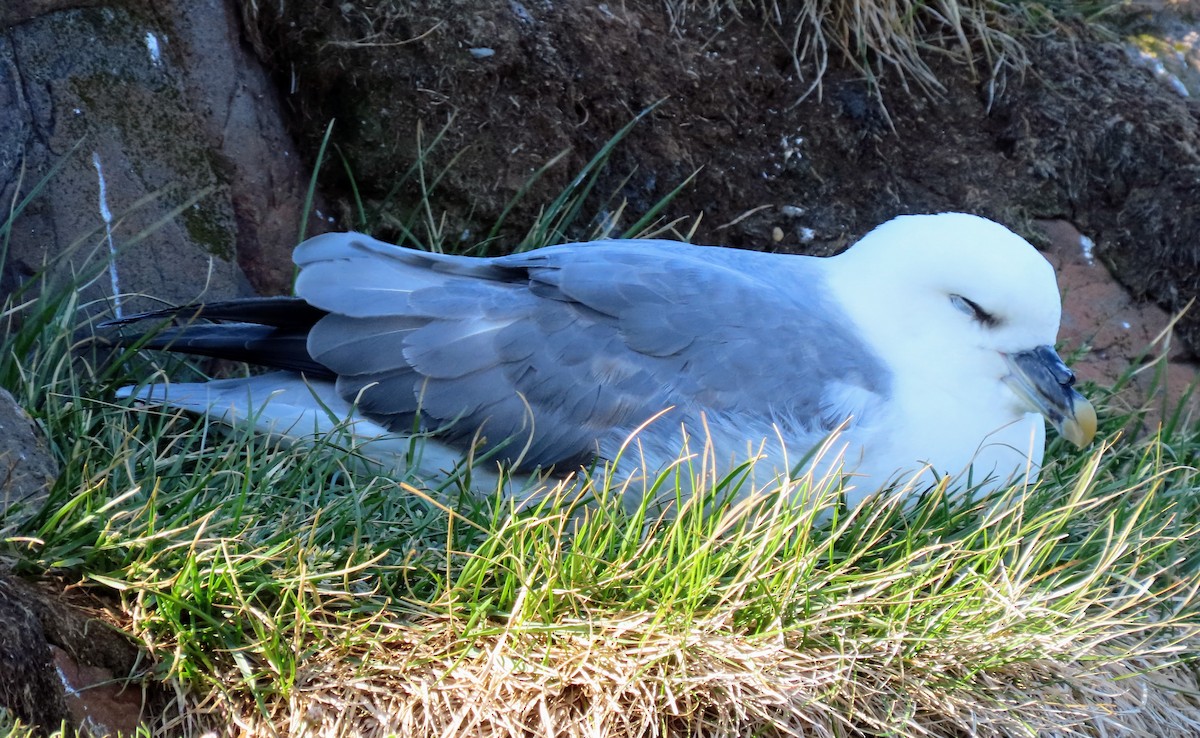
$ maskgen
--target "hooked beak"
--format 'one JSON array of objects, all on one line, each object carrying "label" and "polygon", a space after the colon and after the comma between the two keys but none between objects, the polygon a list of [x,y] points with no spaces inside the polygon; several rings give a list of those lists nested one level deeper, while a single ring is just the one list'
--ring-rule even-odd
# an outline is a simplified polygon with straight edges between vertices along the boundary
[{"label": "hooked beak", "polygon": [[1069,441],[1081,449],[1090,443],[1096,432],[1097,416],[1091,403],[1073,388],[1075,376],[1051,346],[1045,345],[1031,350],[1012,354],[1002,353],[1010,370],[1004,381],[1031,411],[1040,413]]}]

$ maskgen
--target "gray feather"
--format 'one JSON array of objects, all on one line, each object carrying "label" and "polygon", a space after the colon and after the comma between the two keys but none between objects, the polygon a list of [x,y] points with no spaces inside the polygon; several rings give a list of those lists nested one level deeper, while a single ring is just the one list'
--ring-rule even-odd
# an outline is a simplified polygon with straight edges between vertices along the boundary
[{"label": "gray feather", "polygon": [[565,245],[493,259],[445,256],[403,249],[355,234],[326,234],[298,246],[295,259],[302,269],[296,292],[306,300],[332,314],[319,321],[308,338],[311,356],[338,374],[337,391],[365,415],[395,430],[442,428],[465,445],[482,429],[487,448],[503,447],[502,457],[533,468],[615,454],[615,441],[669,406],[677,423],[697,428],[705,415],[751,414],[765,425],[774,417],[811,418],[817,434],[830,387],[846,398],[845,386],[860,388],[865,402],[885,391],[889,375],[844,323],[825,312],[826,296],[818,274],[804,259],[789,259],[783,275],[779,257],[717,248],[699,248],[663,241],[615,241]]}]

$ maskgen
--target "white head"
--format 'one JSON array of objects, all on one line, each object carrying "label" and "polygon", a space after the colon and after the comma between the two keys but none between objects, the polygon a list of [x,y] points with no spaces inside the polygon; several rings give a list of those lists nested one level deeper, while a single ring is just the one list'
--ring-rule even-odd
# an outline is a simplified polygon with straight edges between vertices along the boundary
[{"label": "white head", "polygon": [[[898,217],[876,228],[842,254],[832,258],[829,283],[845,309],[852,316],[865,340],[893,371],[894,388],[911,434],[942,435],[941,445],[916,437],[914,449],[925,443],[939,449],[956,444],[958,449],[939,471],[955,472],[952,466],[1001,428],[1020,425],[1027,438],[1033,412],[1049,418],[1071,441],[1087,443],[1095,430],[1094,409],[1070,387],[1074,378],[1053,352],[1061,314],[1060,298],[1053,268],[1029,243],[1001,225],[971,214],[948,213]],[[1005,443],[1019,443],[1013,431]],[[1034,454],[1040,460],[1040,440]]]},{"label": "white head", "polygon": [[1060,298],[1053,267],[1029,243],[1003,226],[978,216],[959,213],[901,216],[880,225],[837,258],[839,268],[849,270],[859,284],[869,281],[877,288],[859,298],[873,314],[872,325],[899,322],[900,334],[889,332],[879,337],[886,342],[900,340],[909,346],[920,342],[927,349],[973,346],[998,351],[1012,352],[1055,343],[1061,314]]}]

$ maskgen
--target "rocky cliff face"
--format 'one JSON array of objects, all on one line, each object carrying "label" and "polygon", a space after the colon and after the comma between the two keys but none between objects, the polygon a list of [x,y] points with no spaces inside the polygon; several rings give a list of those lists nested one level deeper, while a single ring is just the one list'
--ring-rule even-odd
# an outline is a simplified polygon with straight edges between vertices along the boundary
[{"label": "rocky cliff face", "polygon": [[[55,172],[14,224],[2,285],[9,290],[49,266],[57,278],[90,281],[86,296],[110,300],[115,288],[175,302],[288,289],[309,169],[332,121],[332,161],[321,181],[343,228],[367,226],[398,238],[418,211],[422,188],[434,187],[438,227],[469,244],[488,234],[507,211],[490,248],[512,248],[547,204],[615,133],[648,106],[659,103],[614,150],[588,205],[598,216],[564,238],[608,224],[615,234],[694,174],[662,216],[662,222],[701,215],[693,239],[750,248],[830,253],[901,211],[969,210],[999,219],[1037,238],[1034,219],[1066,219],[1096,243],[1094,253],[1136,297],[1177,312],[1200,290],[1200,114],[1195,105],[1128,60],[1123,50],[1076,27],[1028,44],[1029,67],[999,74],[938,54],[929,58],[943,88],[905,92],[895,70],[880,68],[881,99],[852,70],[833,66],[809,96],[815,71],[794,65],[791,40],[763,19],[682,16],[657,3],[415,3],[363,6],[302,1],[159,3],[23,0],[0,11],[0,202],[15,202]],[[1181,320],[1178,333],[1193,352],[1200,344],[1200,310]],[[329,227],[323,211],[308,229]]]},{"label": "rocky cliff face", "polygon": [[285,132],[276,95],[266,77],[241,44],[235,11],[221,0],[168,4],[115,3],[78,9],[75,3],[39,3],[7,8],[0,47],[0,201],[8,204],[36,194],[13,223],[1,285],[7,291],[45,272],[53,285],[82,282],[86,298],[104,300],[114,309],[113,292],[138,292],[174,302],[287,289],[291,273],[287,255],[296,238],[306,184],[302,164]]}]

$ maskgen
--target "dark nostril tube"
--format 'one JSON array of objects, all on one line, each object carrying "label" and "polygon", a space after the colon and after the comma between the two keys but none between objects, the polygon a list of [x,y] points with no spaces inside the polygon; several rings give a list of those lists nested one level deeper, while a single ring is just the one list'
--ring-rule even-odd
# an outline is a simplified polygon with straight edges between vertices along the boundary
[{"label": "dark nostril tube", "polygon": [[1062,361],[1051,346],[1041,346],[1034,350],[1039,357],[1043,364],[1058,384],[1067,387],[1072,387],[1076,379],[1074,374]]}]

